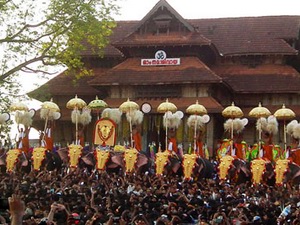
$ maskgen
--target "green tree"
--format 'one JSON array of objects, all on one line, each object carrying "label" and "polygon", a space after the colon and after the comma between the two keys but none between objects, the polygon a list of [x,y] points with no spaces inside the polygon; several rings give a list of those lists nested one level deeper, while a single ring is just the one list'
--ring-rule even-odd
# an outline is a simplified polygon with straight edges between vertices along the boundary
[{"label": "green tree", "polygon": [[16,0],[0,0],[0,50],[6,54],[0,55],[0,81],[3,81],[10,76],[20,71],[49,73],[51,67],[61,65],[65,67],[69,70],[75,70],[79,76],[89,73],[82,62],[80,54],[88,46],[97,54],[102,55],[104,47],[108,44],[108,37],[112,34],[112,30],[115,26],[115,22],[111,15],[118,13],[118,8],[116,5],[116,0]]},{"label": "green tree", "polygon": [[[12,100],[19,96],[18,85],[15,78],[20,72],[35,73],[47,75],[56,74],[58,68],[63,68],[73,72],[79,77],[91,73],[84,65],[82,61],[81,54],[87,47],[95,53],[102,57],[104,48],[109,42],[108,37],[112,34],[112,30],[116,24],[111,15],[118,14],[118,7],[115,0],[0,0],[0,99],[0,112],[8,112]],[[0,134],[1,138],[5,138],[5,133],[9,132],[9,124],[1,126]]]}]

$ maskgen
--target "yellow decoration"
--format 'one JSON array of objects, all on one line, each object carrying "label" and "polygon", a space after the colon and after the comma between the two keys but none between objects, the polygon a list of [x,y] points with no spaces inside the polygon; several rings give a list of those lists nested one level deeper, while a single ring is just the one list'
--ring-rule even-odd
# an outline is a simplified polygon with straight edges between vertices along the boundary
[{"label": "yellow decoration", "polygon": [[232,164],[232,161],[235,159],[231,156],[227,155],[228,156],[225,156],[220,159],[219,170],[219,177],[221,180],[225,180],[227,175],[228,175],[228,171],[230,168]]},{"label": "yellow decoration", "polygon": [[33,162],[33,166],[34,170],[40,170],[41,165],[43,161],[45,158],[45,153],[47,149],[43,147],[37,147],[39,148],[34,148],[33,151],[32,156]]},{"label": "yellow decoration", "polygon": [[263,173],[265,172],[266,167],[265,162],[266,164],[266,161],[262,159],[256,159],[251,161],[251,165],[252,179],[254,184],[260,184],[262,180]]},{"label": "yellow decoration", "polygon": [[95,150],[95,154],[96,158],[97,161],[96,166],[98,170],[104,170],[107,162],[110,156],[110,155],[109,151],[101,150]]},{"label": "yellow decoration", "polygon": [[164,168],[168,161],[169,155],[170,155],[169,151],[166,151],[162,152],[158,152],[156,155],[155,163],[156,165],[156,175],[163,175]]},{"label": "yellow decoration", "polygon": [[126,172],[127,173],[133,172],[134,171],[134,167],[137,160],[138,155],[138,151],[136,149],[132,148],[128,149],[126,149],[124,153],[125,164]]},{"label": "yellow decoration", "polygon": [[104,146],[114,146],[116,141],[116,125],[112,120],[105,118],[101,118],[103,119],[98,120],[95,126],[94,137],[94,144]]},{"label": "yellow decoration", "polygon": [[192,175],[193,170],[196,162],[197,156],[196,154],[184,154],[183,159],[183,165],[184,179],[190,179]]},{"label": "yellow decoration", "polygon": [[70,167],[77,167],[79,160],[80,155],[81,157],[83,147],[80,145],[76,145],[72,144],[68,146],[69,148],[69,153],[70,163]]},{"label": "yellow decoration", "polygon": [[281,185],[283,182],[284,177],[286,172],[287,172],[290,161],[287,159],[280,159],[276,161],[275,170],[275,175],[276,183],[277,185]]},{"label": "yellow decoration", "polygon": [[120,145],[115,145],[114,147],[114,151],[119,152],[124,152],[126,148],[124,147],[126,146]]},{"label": "yellow decoration", "polygon": [[18,157],[20,154],[21,153],[20,150],[16,149],[12,149],[7,152],[6,162],[7,172],[12,172],[17,161]]}]

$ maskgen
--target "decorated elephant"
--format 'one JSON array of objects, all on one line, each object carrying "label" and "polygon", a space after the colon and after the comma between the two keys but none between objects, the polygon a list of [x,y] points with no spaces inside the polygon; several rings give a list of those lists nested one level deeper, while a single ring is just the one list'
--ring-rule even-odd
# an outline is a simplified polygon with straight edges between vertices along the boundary
[{"label": "decorated elephant", "polygon": [[148,157],[144,154],[140,153],[139,151],[134,148],[128,148],[130,149],[125,149],[125,151],[120,155],[121,154],[118,155],[119,157],[115,159],[112,159],[116,162],[120,162],[119,163],[122,167],[124,172],[128,173],[132,173],[133,172],[138,173],[142,170],[143,170],[144,165],[148,170],[149,166],[149,161]]},{"label": "decorated elephant", "polygon": [[212,178],[214,173],[214,167],[212,163],[208,160],[199,156],[200,155],[194,154],[184,154],[182,163],[184,178],[186,180],[188,180],[192,178],[198,179],[205,178]]},{"label": "decorated elephant", "polygon": [[1,155],[0,163],[1,169],[1,171],[10,173],[14,171],[21,171],[27,173],[29,173],[31,169],[31,165],[30,160],[25,153],[18,149],[11,149]]},{"label": "decorated elephant", "polygon": [[287,159],[280,159],[276,161],[274,172],[275,172],[276,185],[280,185],[288,183],[293,184],[300,184],[300,166],[299,166],[296,164]]},{"label": "decorated elephant", "polygon": [[181,166],[182,162],[178,155],[172,151],[169,151],[168,150],[161,152],[157,152],[155,156],[155,171],[156,175],[182,175],[182,168]]},{"label": "decorated elephant", "polygon": [[262,183],[273,186],[275,184],[275,180],[274,167],[271,161],[260,158],[258,158],[251,161],[251,166],[252,180],[253,184],[260,184]]},{"label": "decorated elephant", "polygon": [[238,158],[233,157],[229,155],[223,156],[220,160],[218,168],[219,178],[221,180],[229,180],[229,181],[237,183],[237,184],[246,182],[251,180],[251,176],[250,167],[249,163],[245,161]]}]

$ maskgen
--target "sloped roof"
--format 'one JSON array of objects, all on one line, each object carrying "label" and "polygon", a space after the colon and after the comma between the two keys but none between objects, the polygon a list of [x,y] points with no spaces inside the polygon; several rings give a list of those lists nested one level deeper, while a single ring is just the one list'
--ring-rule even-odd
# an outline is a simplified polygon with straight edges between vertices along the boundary
[{"label": "sloped roof", "polygon": [[293,67],[286,65],[263,65],[257,66],[253,68],[247,66],[237,65],[230,66],[217,66],[210,68],[222,78],[224,83],[227,83],[235,92],[242,93],[292,93],[299,92],[300,82],[300,75]]},{"label": "sloped roof", "polygon": [[[47,92],[51,93],[51,95],[61,96],[66,95],[74,95],[76,94],[80,96],[87,95],[97,95],[100,91],[92,87],[88,84],[88,81],[93,79],[95,75],[91,76],[86,76],[79,78],[81,79],[77,79],[72,75],[67,75],[63,72],[50,80],[45,84],[31,92],[27,94],[35,99],[35,95],[41,91],[43,92]],[[95,68],[94,70],[93,68],[94,74],[98,74],[108,70],[107,68]]]},{"label": "sloped roof", "polygon": [[141,66],[141,58],[130,58],[121,63],[110,70],[96,77],[88,82],[92,86],[117,85],[143,85],[176,84],[199,83],[220,83],[221,79],[196,57],[184,57],[179,60],[181,60],[180,65],[176,66]]},{"label": "sloped roof", "polygon": [[300,16],[265,16],[263,17],[249,17],[231,18],[209,19],[202,19],[188,20],[193,26],[197,27],[200,33],[212,41],[216,46],[220,53],[224,55],[245,54],[270,54],[274,53],[289,54],[295,54],[298,52],[286,43],[283,39],[289,40],[290,39],[299,39],[300,20]]},{"label": "sloped roof", "polygon": [[160,0],[145,16],[137,25],[135,28],[136,31],[139,27],[140,27],[157,11],[161,8],[167,8],[170,13],[174,16],[190,31],[194,31],[194,27],[189,24],[189,22],[182,17],[166,0]]},{"label": "sloped roof", "polygon": [[[229,18],[207,19],[192,19],[186,20],[197,29],[200,35],[211,41],[222,55],[236,55],[267,54],[283,54],[292,55],[297,54],[297,51],[292,47],[287,44],[284,40],[299,39],[300,21],[300,16],[265,16],[261,17],[249,17]],[[110,42],[112,45],[108,46],[106,51],[107,51],[108,56],[122,56],[121,52],[112,46],[115,43],[119,45],[121,44],[121,40],[133,33],[140,21],[118,21],[117,26],[114,30],[112,35],[110,38]],[[89,49],[86,49],[83,53],[83,55],[97,55]]]},{"label": "sloped roof", "polygon": [[199,33],[197,32],[190,32],[188,33],[174,33],[158,35],[146,34],[141,35],[139,34],[133,33],[124,39],[121,40],[113,43],[114,46],[118,47],[122,47],[127,46],[125,47],[140,46],[174,46],[178,45],[182,46],[187,45],[196,45],[200,46],[205,45],[210,45],[211,41]]}]

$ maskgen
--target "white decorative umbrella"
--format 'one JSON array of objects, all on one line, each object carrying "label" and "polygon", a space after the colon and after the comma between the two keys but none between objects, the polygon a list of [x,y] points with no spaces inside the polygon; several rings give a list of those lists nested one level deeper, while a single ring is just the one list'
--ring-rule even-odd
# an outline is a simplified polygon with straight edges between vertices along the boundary
[{"label": "white decorative umbrella", "polygon": [[259,150],[260,150],[261,142],[262,130],[261,126],[261,122],[259,120],[262,118],[267,117],[271,115],[271,113],[265,106],[264,108],[260,102],[259,105],[251,110],[249,113],[249,116],[252,117],[257,118],[259,134],[259,138],[258,143]]},{"label": "white decorative umbrella", "polygon": [[[166,113],[165,121],[166,120],[167,120],[168,111],[169,112],[173,112],[173,113],[177,111],[177,109],[176,105],[168,101],[168,99],[166,99],[166,101],[160,104],[157,109],[157,112],[162,113]],[[168,130],[167,121],[166,123],[166,134],[165,143],[165,145],[167,149],[168,141]]]},{"label": "white decorative umbrella", "polygon": [[76,143],[78,143],[78,125],[77,110],[79,110],[85,107],[86,106],[86,102],[80,98],[77,97],[77,95],[74,96],[76,97],[71,99],[67,102],[66,106],[68,109],[72,109],[76,111],[76,123],[75,121],[76,129]]},{"label": "white decorative umbrella", "polygon": [[132,130],[132,123],[130,115],[137,110],[139,110],[139,106],[136,102],[128,100],[130,99],[128,97],[127,101],[123,102],[119,107],[119,110],[124,113],[128,113],[129,114],[129,118],[130,134],[130,146],[133,147],[133,143]]},{"label": "white decorative umbrella", "polygon": [[285,107],[285,104],[283,104],[282,108],[277,110],[274,114],[275,117],[279,120],[283,120],[284,128],[284,151],[286,151],[287,146],[286,141],[287,143],[286,138],[287,140],[286,135],[286,120],[288,120],[292,119],[296,117],[295,113],[290,109]]},{"label": "white decorative umbrella", "polygon": [[91,110],[96,112],[97,114],[97,119],[99,119],[99,114],[100,110],[107,107],[109,105],[106,102],[100,99],[99,100],[97,95],[96,98],[89,103],[88,106]]},{"label": "white decorative umbrella", "polygon": [[[49,116],[54,114],[56,112],[60,112],[60,110],[59,106],[55,103],[54,103],[52,98],[51,97],[50,101],[46,101],[42,103],[41,108],[41,115],[44,114],[43,116],[45,117],[44,134],[46,133],[47,126],[48,124]],[[45,136],[45,134],[43,137],[44,140]]]},{"label": "white decorative umbrella", "polygon": [[186,112],[195,116],[194,133],[194,152],[195,152],[197,144],[197,116],[200,115],[206,115],[207,113],[207,112],[206,108],[202,105],[198,103],[198,99],[195,104],[190,105],[186,110]]}]

